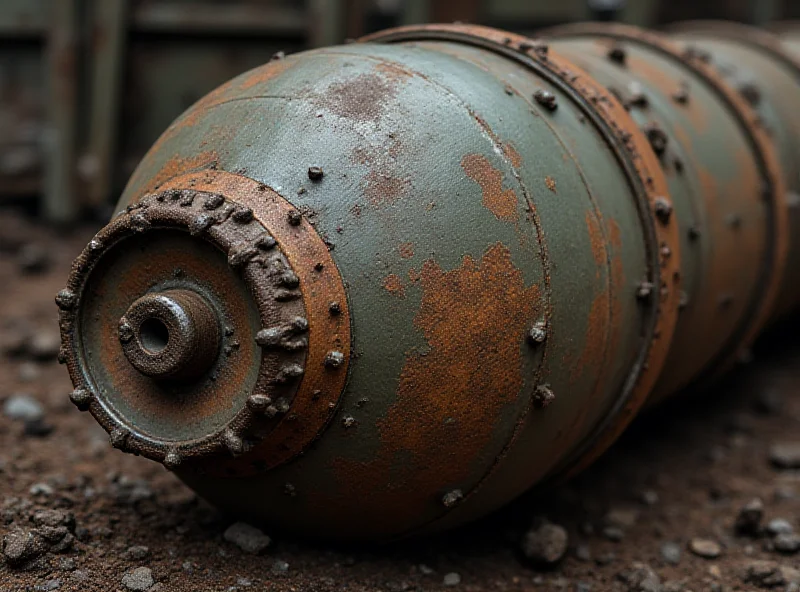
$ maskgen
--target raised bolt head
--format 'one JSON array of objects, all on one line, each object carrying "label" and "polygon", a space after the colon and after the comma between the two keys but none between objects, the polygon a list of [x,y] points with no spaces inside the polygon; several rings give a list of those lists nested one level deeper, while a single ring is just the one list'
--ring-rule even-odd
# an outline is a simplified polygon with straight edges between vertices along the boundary
[{"label": "raised bolt head", "polygon": [[543,385],[539,385],[536,389],[533,396],[534,405],[538,408],[543,409],[550,405],[555,399],[555,394],[547,384]]},{"label": "raised bolt head", "polygon": [[308,175],[309,179],[313,181],[317,181],[322,179],[324,175],[323,169],[317,166],[313,166],[308,168]]},{"label": "raised bolt head", "polygon": [[540,104],[550,111],[555,111],[558,107],[557,103],[557,99],[555,95],[548,91],[539,89],[534,94],[534,99]]}]

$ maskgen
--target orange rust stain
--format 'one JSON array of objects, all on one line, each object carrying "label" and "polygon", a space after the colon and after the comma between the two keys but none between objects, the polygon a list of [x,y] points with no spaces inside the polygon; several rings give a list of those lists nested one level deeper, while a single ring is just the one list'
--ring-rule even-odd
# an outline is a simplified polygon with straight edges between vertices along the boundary
[{"label": "orange rust stain", "polygon": [[603,366],[609,322],[608,290],[604,290],[595,296],[591,305],[587,320],[587,328],[584,336],[585,344],[583,349],[574,366],[576,375],[582,375],[587,371],[603,371]]},{"label": "orange rust stain", "polygon": [[545,179],[545,183],[548,189],[554,193],[557,193],[556,184],[556,182],[554,178],[550,176],[546,176]]},{"label": "orange rust stain", "polygon": [[329,85],[325,92],[316,97],[315,101],[317,105],[330,111],[339,117],[363,121],[376,121],[381,118],[390,100],[396,96],[398,86],[396,77],[388,77],[383,73],[371,72],[362,74],[351,79]]},{"label": "orange rust stain", "polygon": [[496,420],[505,406],[518,398],[523,385],[523,347],[525,330],[541,313],[539,286],[525,286],[522,272],[513,266],[509,249],[499,243],[488,249],[479,262],[466,255],[460,267],[446,272],[433,260],[426,261],[421,272],[422,301],[413,323],[422,332],[429,347],[426,352],[408,354],[399,379],[396,401],[378,424],[381,444],[374,459],[366,462],[340,459],[333,461],[333,470],[340,484],[340,495],[347,495],[353,482],[366,494],[380,497],[379,512],[362,518],[377,528],[399,529],[431,506],[430,492],[460,485],[475,475],[475,460],[481,457],[496,428]]},{"label": "orange rust stain", "polygon": [[274,60],[254,70],[243,80],[239,86],[239,90],[246,90],[265,83],[280,75],[291,67],[293,64],[292,60],[281,59],[279,60]]},{"label": "orange rust stain", "polygon": [[411,259],[414,255],[414,244],[411,242],[407,242],[400,244],[398,249],[400,254],[401,258],[406,259]]},{"label": "orange rust stain", "polygon": [[206,167],[219,160],[218,152],[212,151],[201,152],[193,156],[183,157],[176,155],[169,159],[161,168],[158,172],[149,179],[142,192],[143,193],[149,193],[155,191],[164,183],[168,180],[181,174],[189,172]]},{"label": "orange rust stain", "polygon": [[502,143],[501,145],[503,152],[510,162],[515,169],[519,169],[522,165],[522,160],[521,156],[516,149],[511,143]]},{"label": "orange rust stain", "polygon": [[607,261],[607,253],[605,241],[606,240],[601,229],[600,222],[593,212],[587,210],[585,218],[588,236],[590,243],[593,256],[597,265],[602,266],[606,265]]},{"label": "orange rust stain", "polygon": [[405,298],[405,289],[401,278],[395,274],[391,274],[383,279],[383,287],[391,294],[400,298]]},{"label": "orange rust stain", "polygon": [[399,64],[391,62],[382,62],[373,67],[376,71],[384,75],[385,78],[392,81],[402,81],[413,76],[414,72],[407,70]]},{"label": "orange rust stain", "polygon": [[480,154],[468,154],[462,158],[461,165],[468,177],[480,185],[483,197],[483,203],[497,219],[507,221],[515,221],[517,216],[518,198],[513,189],[503,190],[503,173],[493,167],[490,161],[484,156]]},{"label": "orange rust stain", "polygon": [[421,278],[420,272],[415,269],[416,268],[411,268],[408,273],[409,280],[410,282],[415,284],[419,282]]},{"label": "orange rust stain", "polygon": [[363,194],[372,204],[377,205],[392,203],[404,196],[411,184],[410,178],[399,178],[380,170],[372,169],[365,178],[366,184]]}]

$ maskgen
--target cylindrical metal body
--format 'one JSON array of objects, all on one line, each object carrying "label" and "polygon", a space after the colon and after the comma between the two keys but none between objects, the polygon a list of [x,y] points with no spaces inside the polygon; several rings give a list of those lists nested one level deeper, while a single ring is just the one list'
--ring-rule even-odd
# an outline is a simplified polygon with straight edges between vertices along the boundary
[{"label": "cylindrical metal body", "polygon": [[771,311],[776,294],[775,273],[779,270],[785,249],[784,217],[781,212],[784,191],[774,184],[781,173],[765,133],[753,120],[753,114],[720,78],[696,56],[686,54],[659,36],[630,26],[591,23],[565,26],[545,32],[555,50],[575,62],[624,101],[633,119],[645,130],[658,154],[668,182],[681,234],[683,293],[682,309],[668,361],[654,397],[654,401],[706,375],[713,375],[724,369],[763,325]]},{"label": "cylindrical metal body", "polygon": [[[359,43],[280,57],[223,85],[182,115],[152,148],[130,180],[115,217],[85,248],[57,302],[61,309],[62,355],[75,384],[72,401],[95,416],[118,448],[162,462],[208,500],[224,509],[297,533],[336,538],[389,539],[446,528],[485,514],[542,480],[578,470],[604,451],[642,407],[664,369],[677,325],[683,348],[703,344],[698,363],[672,353],[664,383],[672,388],[726,362],[750,341],[768,313],[782,269],[785,235],[781,181],[768,147],[739,102],[697,64],[683,64],[668,51],[631,41],[638,59],[651,59],[671,77],[689,79],[690,106],[672,99],[645,68],[620,74],[598,65],[595,79],[541,42],[482,27],[442,25],[390,30]],[[625,108],[611,84],[644,85],[652,96],[652,122]],[[712,199],[735,205],[741,223],[731,225]],[[668,151],[655,149],[654,121],[669,134]],[[706,138],[696,136],[703,117],[709,118]],[[725,288],[734,296],[720,305]]]},{"label": "cylindrical metal body", "polygon": [[[764,30],[734,23],[710,21],[694,21],[673,25],[670,36],[686,51],[692,52],[715,68],[720,74],[757,112],[760,124],[771,137],[776,147],[788,189],[786,196],[789,216],[790,242],[787,269],[800,269],[800,111],[797,107],[800,102],[800,57],[794,54],[774,35]],[[775,309],[776,316],[792,310],[800,299],[800,282],[793,274],[786,274],[779,301]]]}]

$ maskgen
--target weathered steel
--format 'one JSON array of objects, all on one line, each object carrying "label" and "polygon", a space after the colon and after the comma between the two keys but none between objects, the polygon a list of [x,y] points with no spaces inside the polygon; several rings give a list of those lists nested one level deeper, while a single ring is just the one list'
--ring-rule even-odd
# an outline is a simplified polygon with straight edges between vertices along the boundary
[{"label": "weathered steel", "polygon": [[[389,30],[353,44],[276,58],[228,82],[197,103],[168,128],[132,175],[113,218],[77,259],[65,290],[58,295],[64,360],[75,384],[72,402],[93,414],[118,448],[160,461],[211,502],[227,510],[302,534],[333,538],[389,539],[443,529],[487,513],[538,482],[580,469],[605,450],[639,411],[669,368],[670,388],[689,381],[711,364],[722,367],[764,322],[780,276],[786,239],[780,174],[765,137],[740,99],[703,65],[632,29],[618,30],[613,44],[574,53],[598,79],[545,43],[481,26],[433,25]],[[704,346],[700,360],[689,369],[670,346],[677,326],[684,347]],[[716,202],[726,199],[739,217],[726,217]],[[593,40],[558,41],[566,52]],[[707,126],[703,139],[690,128]]]},{"label": "weathered steel", "polygon": [[[787,269],[800,268],[800,112],[797,107],[800,102],[800,58],[791,54],[775,35],[749,26],[715,21],[693,21],[672,26],[672,37],[688,51],[694,51],[709,62],[750,104],[759,115],[758,123],[772,138],[777,150],[788,190],[785,201],[788,208],[790,241]],[[800,284],[794,276],[787,274],[775,312],[778,316],[791,311],[800,301]]]},{"label": "weathered steel", "polygon": [[785,190],[773,147],[742,99],[694,53],[686,52],[659,35],[629,26],[587,23],[567,26],[545,32],[556,48],[619,96],[651,141],[667,177],[681,234],[683,290],[682,309],[670,356],[654,397],[657,399],[706,376],[718,374],[745,351],[772,312],[785,259],[787,242]]}]

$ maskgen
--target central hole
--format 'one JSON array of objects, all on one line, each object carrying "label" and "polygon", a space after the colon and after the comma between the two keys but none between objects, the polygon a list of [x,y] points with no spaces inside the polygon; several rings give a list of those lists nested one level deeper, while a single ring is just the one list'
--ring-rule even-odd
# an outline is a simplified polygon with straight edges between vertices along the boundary
[{"label": "central hole", "polygon": [[147,352],[153,354],[157,354],[165,349],[169,341],[169,331],[166,325],[160,320],[156,318],[148,318],[141,324],[139,332],[139,338],[142,345]]}]

